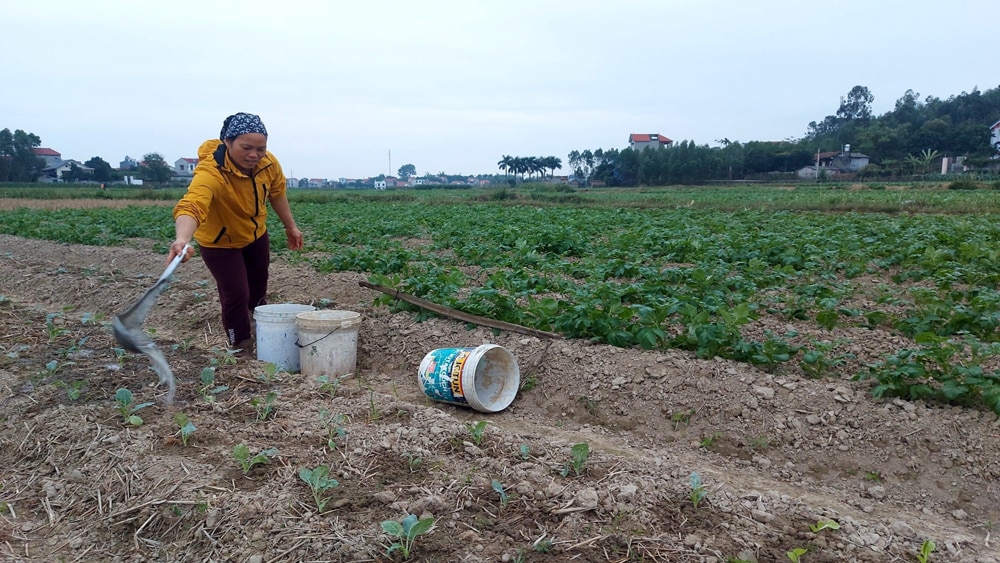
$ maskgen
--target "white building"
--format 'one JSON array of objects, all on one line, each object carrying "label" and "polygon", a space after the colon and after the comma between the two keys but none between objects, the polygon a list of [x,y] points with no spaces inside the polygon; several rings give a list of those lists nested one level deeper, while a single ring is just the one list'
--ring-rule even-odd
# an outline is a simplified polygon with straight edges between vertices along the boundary
[{"label": "white building", "polygon": [[997,153],[994,157],[1000,157],[1000,121],[998,121],[990,127],[991,137],[990,144],[995,148]]}]

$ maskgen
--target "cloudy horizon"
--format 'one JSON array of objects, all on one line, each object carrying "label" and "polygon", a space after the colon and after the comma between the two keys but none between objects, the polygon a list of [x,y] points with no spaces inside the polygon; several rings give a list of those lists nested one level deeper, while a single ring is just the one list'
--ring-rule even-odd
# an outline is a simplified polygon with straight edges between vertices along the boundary
[{"label": "cloudy horizon", "polygon": [[0,127],[37,133],[44,145],[81,162],[97,155],[116,167],[122,159],[157,152],[168,162],[195,156],[199,143],[216,136],[224,116],[240,111],[260,114],[269,131],[269,144],[288,176],[335,179],[393,175],[403,164],[413,164],[419,174],[496,174],[501,156],[558,156],[567,174],[570,150],[626,148],[629,133],[654,133],[710,145],[723,138],[741,141],[799,139],[809,124],[833,113],[854,85],[866,86],[874,96],[873,114],[889,112],[907,89],[943,99],[976,89],[984,91],[1000,85],[989,61],[996,57],[995,26],[1000,4],[979,0],[943,5],[925,0],[872,2],[867,5],[766,0],[762,2],[638,0],[610,4],[584,0],[483,2],[432,0],[421,2],[372,1],[348,5],[318,1],[174,2],[167,8],[107,0],[84,3],[56,0],[42,4],[21,2],[5,7],[5,29],[0,45],[9,55],[0,92]]}]

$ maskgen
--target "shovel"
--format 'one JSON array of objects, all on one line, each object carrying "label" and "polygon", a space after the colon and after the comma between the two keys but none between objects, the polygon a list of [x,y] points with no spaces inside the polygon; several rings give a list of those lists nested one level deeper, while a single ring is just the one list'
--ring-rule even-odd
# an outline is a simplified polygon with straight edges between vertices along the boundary
[{"label": "shovel", "polygon": [[150,288],[123,312],[112,319],[112,328],[115,339],[124,349],[145,355],[151,360],[153,369],[158,375],[160,384],[166,384],[168,390],[164,402],[167,406],[173,403],[176,387],[174,377],[166,358],[147,334],[140,328],[161,293],[169,283],[169,278],[182,261],[190,246],[185,244],[184,249],[170,262],[155,284]]}]

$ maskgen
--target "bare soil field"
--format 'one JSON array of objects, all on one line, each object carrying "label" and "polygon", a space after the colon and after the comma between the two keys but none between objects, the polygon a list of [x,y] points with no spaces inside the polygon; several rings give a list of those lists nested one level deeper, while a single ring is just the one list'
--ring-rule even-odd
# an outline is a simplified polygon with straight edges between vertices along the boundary
[{"label": "bare soil field", "polygon": [[[373,306],[377,293],[360,287],[361,273],[319,274],[274,257],[269,302],[310,304],[362,313],[356,372],[331,386],[298,374],[272,373],[258,360],[227,354],[220,328],[214,283],[199,257],[182,266],[144,325],[167,356],[179,381],[174,405],[159,403],[162,393],[146,357],[117,353],[107,322],[153,282],[165,265],[148,240],[134,240],[119,248],[85,247],[0,235],[0,561],[403,561],[380,523],[410,515],[433,519],[433,528],[413,541],[410,561],[607,561],[789,562],[788,552],[801,548],[804,563],[914,561],[925,540],[937,543],[930,562],[1000,562],[994,523],[1000,522],[1000,422],[992,412],[894,400],[875,401],[869,383],[850,380],[851,371],[894,345],[892,333],[846,327],[827,337],[849,342],[858,359],[840,378],[809,379],[792,366],[771,373],[731,361],[697,359],[687,352],[624,349],[582,341],[552,340],[474,327],[442,317],[417,323],[413,314]],[[417,366],[430,349],[499,343],[517,356],[524,386],[510,408],[489,415],[427,400],[417,386]],[[323,512],[299,471],[325,465],[340,485],[328,491]],[[137,411],[144,424],[127,424],[113,397],[123,386],[152,405]],[[244,471],[231,454],[238,443],[255,453],[274,448],[269,460]],[[182,411],[197,428],[184,443],[173,416]],[[699,473],[706,495],[696,507],[691,498],[691,472]],[[202,387],[201,372],[214,364],[217,392]],[[574,467],[571,447],[587,442],[590,456]],[[820,520],[835,520],[840,529],[810,530]],[[479,437],[469,429],[482,420],[488,424]],[[276,398],[268,411],[260,410],[269,392]]]},{"label": "bare soil field", "polygon": [[152,206],[172,206],[177,202],[171,201],[141,201],[126,199],[34,199],[0,198],[0,210],[11,210],[20,208],[43,209],[84,209],[107,208],[121,208],[135,205]]}]

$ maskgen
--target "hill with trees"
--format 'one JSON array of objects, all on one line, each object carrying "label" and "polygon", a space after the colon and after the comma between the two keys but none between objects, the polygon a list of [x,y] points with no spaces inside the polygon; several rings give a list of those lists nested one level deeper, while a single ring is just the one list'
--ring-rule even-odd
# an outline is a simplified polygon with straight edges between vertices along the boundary
[{"label": "hill with trees", "polygon": [[815,163],[818,153],[840,151],[845,145],[868,156],[871,164],[860,173],[865,178],[901,179],[930,171],[934,160],[947,156],[965,156],[970,167],[983,167],[1000,151],[1000,146],[991,146],[989,127],[1000,118],[1000,87],[981,92],[976,88],[944,100],[930,95],[922,100],[917,92],[908,90],[897,100],[893,109],[879,116],[872,115],[873,93],[860,84],[850,90],[834,114],[808,124],[807,134],[798,140],[744,142],[721,139],[715,147],[686,140],[662,149],[648,149],[638,153],[631,148],[572,151],[568,162],[578,177],[612,186],[695,184],[713,181],[790,179],[798,169]]}]

